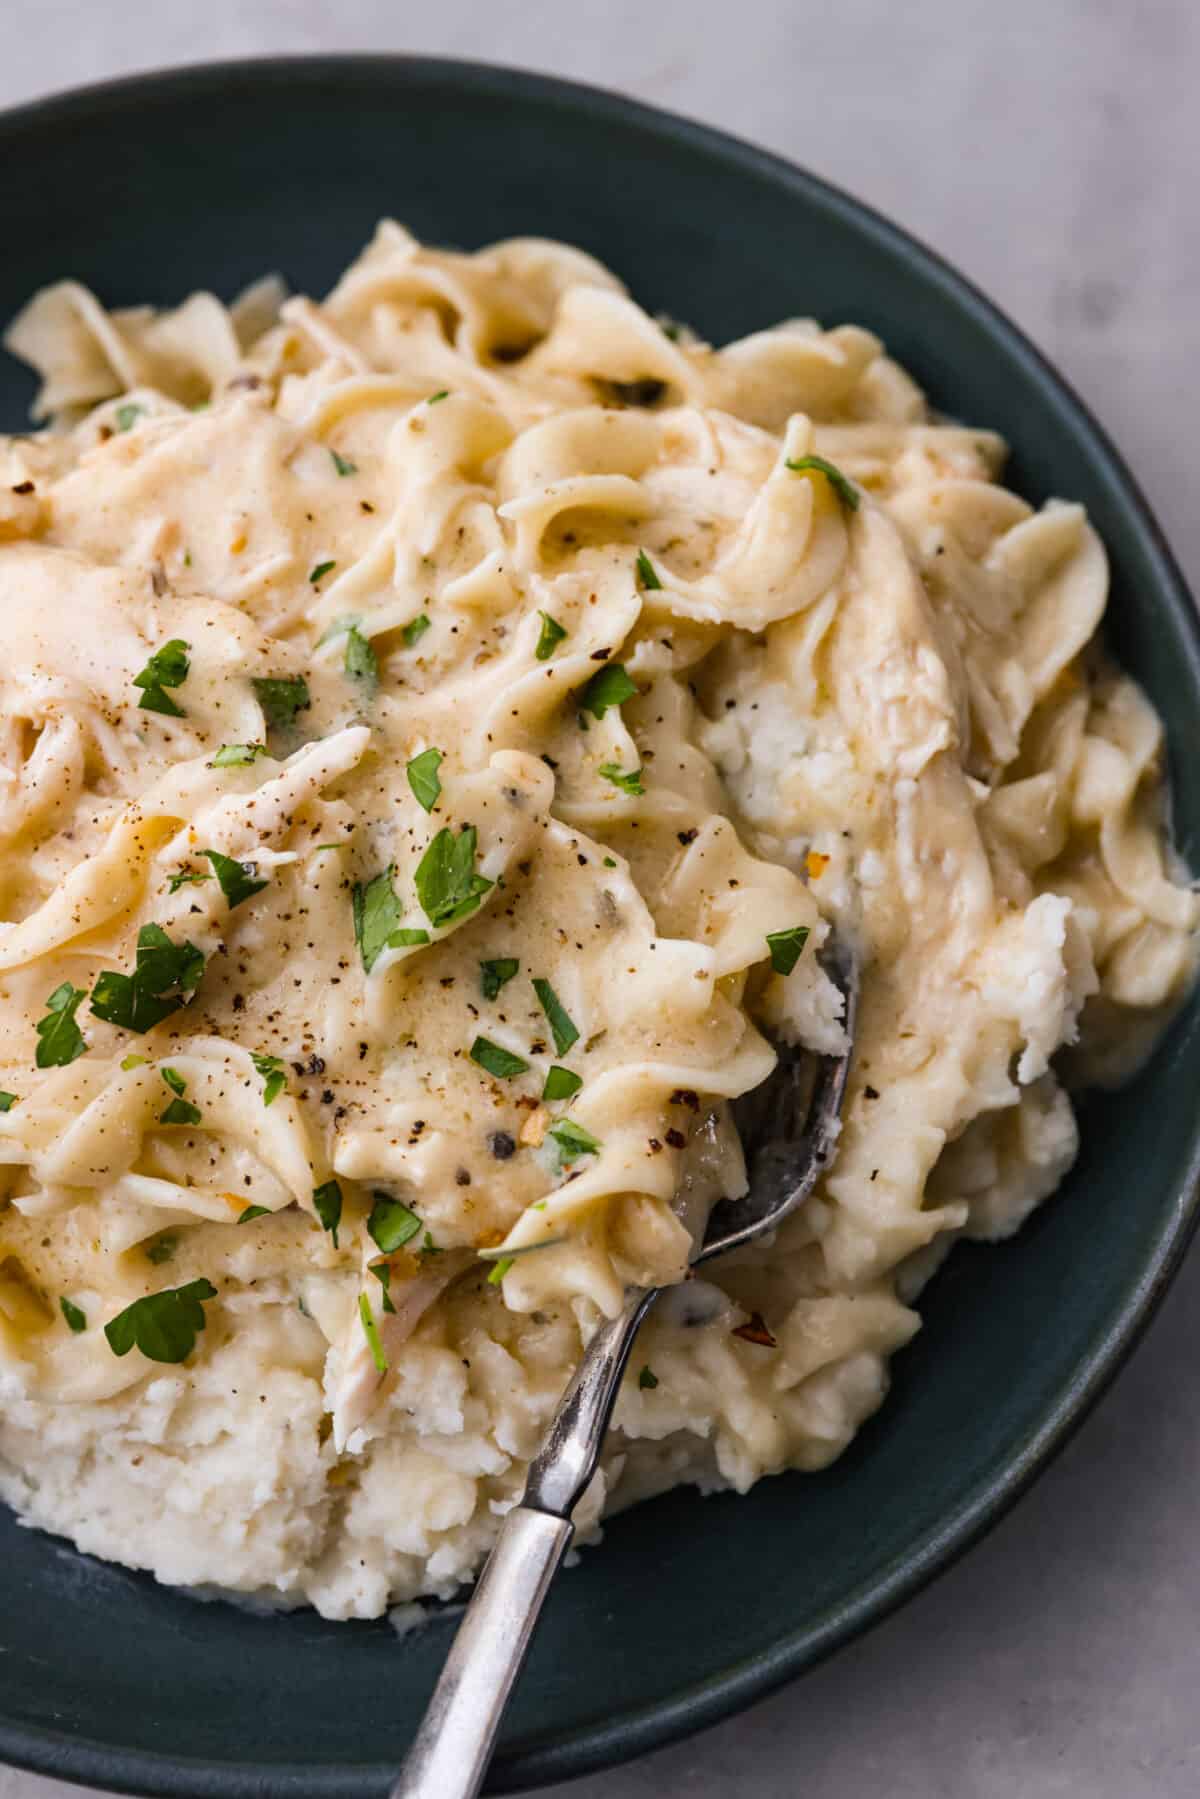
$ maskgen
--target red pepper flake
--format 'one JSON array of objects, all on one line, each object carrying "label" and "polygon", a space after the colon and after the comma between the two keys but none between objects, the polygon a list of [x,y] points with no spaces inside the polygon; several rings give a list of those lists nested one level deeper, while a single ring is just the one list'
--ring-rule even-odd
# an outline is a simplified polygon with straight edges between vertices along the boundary
[{"label": "red pepper flake", "polygon": [[731,1334],[743,1341],[770,1348],[777,1348],[777,1341],[767,1327],[760,1312],[753,1312],[749,1321],[733,1330]]}]

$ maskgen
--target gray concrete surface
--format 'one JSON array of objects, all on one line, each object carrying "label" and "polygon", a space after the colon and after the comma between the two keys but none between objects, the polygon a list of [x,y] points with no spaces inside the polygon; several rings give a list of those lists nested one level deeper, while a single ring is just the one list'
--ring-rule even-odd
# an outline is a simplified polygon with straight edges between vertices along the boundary
[{"label": "gray concrete surface", "polygon": [[[521,8],[461,0],[416,6],[401,0],[114,0],[0,0],[0,105],[118,72],[185,61],[283,50],[386,49],[462,55],[531,66],[611,86],[753,138],[850,188],[935,244],[1009,310],[1074,380],[1121,443],[1149,492],[1194,584],[1200,584],[1195,425],[1200,388],[1200,107],[1200,7],[1191,0],[780,0],[525,0]],[[1065,1455],[1001,1529],[931,1590],[833,1663],[735,1720],[621,1770],[551,1790],[554,1799],[630,1799],[687,1792],[689,1799],[1061,1799],[1193,1799],[1200,1791],[1200,1559],[1192,1545],[1200,1472],[1200,1263],[1193,1256],[1141,1353]],[[0,1799],[66,1799],[69,1788],[0,1769]]]}]

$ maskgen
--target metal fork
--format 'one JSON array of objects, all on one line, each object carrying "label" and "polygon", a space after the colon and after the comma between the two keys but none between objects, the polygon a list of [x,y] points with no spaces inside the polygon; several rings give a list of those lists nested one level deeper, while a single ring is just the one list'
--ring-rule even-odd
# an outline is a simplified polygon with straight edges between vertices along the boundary
[{"label": "metal fork", "polygon": [[[507,1514],[450,1650],[436,1688],[390,1799],[474,1799],[480,1790],[509,1696],[523,1665],[548,1589],[574,1534],[571,1515],[595,1471],[620,1382],[639,1326],[662,1289],[630,1289],[621,1313],[596,1330],[565,1393],[541,1451],[530,1464],[522,1501]],[[772,1076],[734,1107],[750,1163],[747,1196],[715,1205],[692,1265],[696,1267],[773,1229],[811,1193],[834,1147],[853,1044],[858,971],[851,951],[831,939],[821,959],[842,993],[848,1049],[839,1057],[818,1057],[783,1044]]]}]

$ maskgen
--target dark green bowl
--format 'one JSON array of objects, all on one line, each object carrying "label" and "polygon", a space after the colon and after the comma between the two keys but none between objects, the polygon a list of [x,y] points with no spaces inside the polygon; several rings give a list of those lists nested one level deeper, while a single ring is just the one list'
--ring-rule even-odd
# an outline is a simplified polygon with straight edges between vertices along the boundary
[{"label": "dark green bowl", "polygon": [[[1142,497],[1096,423],[1027,341],[968,284],[910,238],[825,184],[739,142],[610,95],[508,70],[399,58],[336,58],[229,65],[137,78],[28,107],[0,118],[0,316],[8,317],[37,285],[70,273],[113,302],[174,301],[201,284],[225,293],[272,268],[310,292],[324,290],[386,212],[433,240],[472,246],[516,232],[557,236],[586,247],[624,276],[644,305],[683,317],[717,341],[799,313],[875,329],[945,410],[1009,438],[1012,482],[1033,502],[1054,494],[1085,501],[1113,562],[1112,641],[1164,715],[1177,752],[1200,736],[1200,640],[1188,593]],[[556,1590],[503,1736],[492,1787],[506,1791],[614,1762],[717,1719],[811,1664],[905,1598],[989,1526],[1063,1442],[1129,1351],[1179,1261],[1196,1219],[1200,1045],[1193,1002],[1135,1084],[1085,1111],[1083,1155],[1068,1185],[1009,1246],[957,1252],[925,1298],[925,1328],[897,1363],[891,1400],[831,1472],[764,1481],[745,1499],[677,1492],[619,1519]],[[454,1628],[448,1619],[400,1643],[387,1625],[331,1625],[308,1613],[267,1619],[195,1600],[89,1558],[1,1519],[0,1757],[69,1779],[159,1795],[312,1799],[382,1794],[429,1692]],[[1180,757],[1173,768],[1179,845],[1200,864],[1200,767]],[[20,429],[32,389],[24,371],[0,366],[0,423]]]}]

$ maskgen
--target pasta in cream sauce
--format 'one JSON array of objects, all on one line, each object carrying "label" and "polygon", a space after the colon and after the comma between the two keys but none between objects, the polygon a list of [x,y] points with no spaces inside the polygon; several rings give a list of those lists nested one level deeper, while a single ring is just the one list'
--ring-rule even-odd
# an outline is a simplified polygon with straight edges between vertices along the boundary
[{"label": "pasta in cream sauce", "polygon": [[[885,1394],[888,1357],[918,1329],[917,1292],[958,1236],[1004,1237],[1058,1187],[1078,1148],[1067,1084],[1117,1081],[1145,1055],[1194,974],[1199,901],[1166,843],[1159,719],[1095,641],[1108,586],[1104,549],[1077,504],[1030,506],[1000,485],[1001,439],[939,418],[868,331],[793,320],[719,349],[645,312],[583,252],[528,238],[469,255],[429,250],[388,222],[321,304],[262,281],[231,306],[199,293],[173,311],[112,311],[71,281],[36,294],[6,340],[41,376],[37,434],[0,439],[0,1109],[0,1491],[28,1520],[161,1578],[359,1617],[454,1588],[478,1569],[587,1337],[632,1283],[672,1286],[644,1331],[581,1522],[679,1482],[744,1489],[764,1473],[828,1464]],[[820,960],[831,926],[857,944],[865,971],[851,1082],[835,1164],[779,1235],[691,1279],[688,1256],[713,1202],[747,1186],[731,1102],[767,1078],[778,1039],[829,1052],[844,1046],[839,996]]]}]

